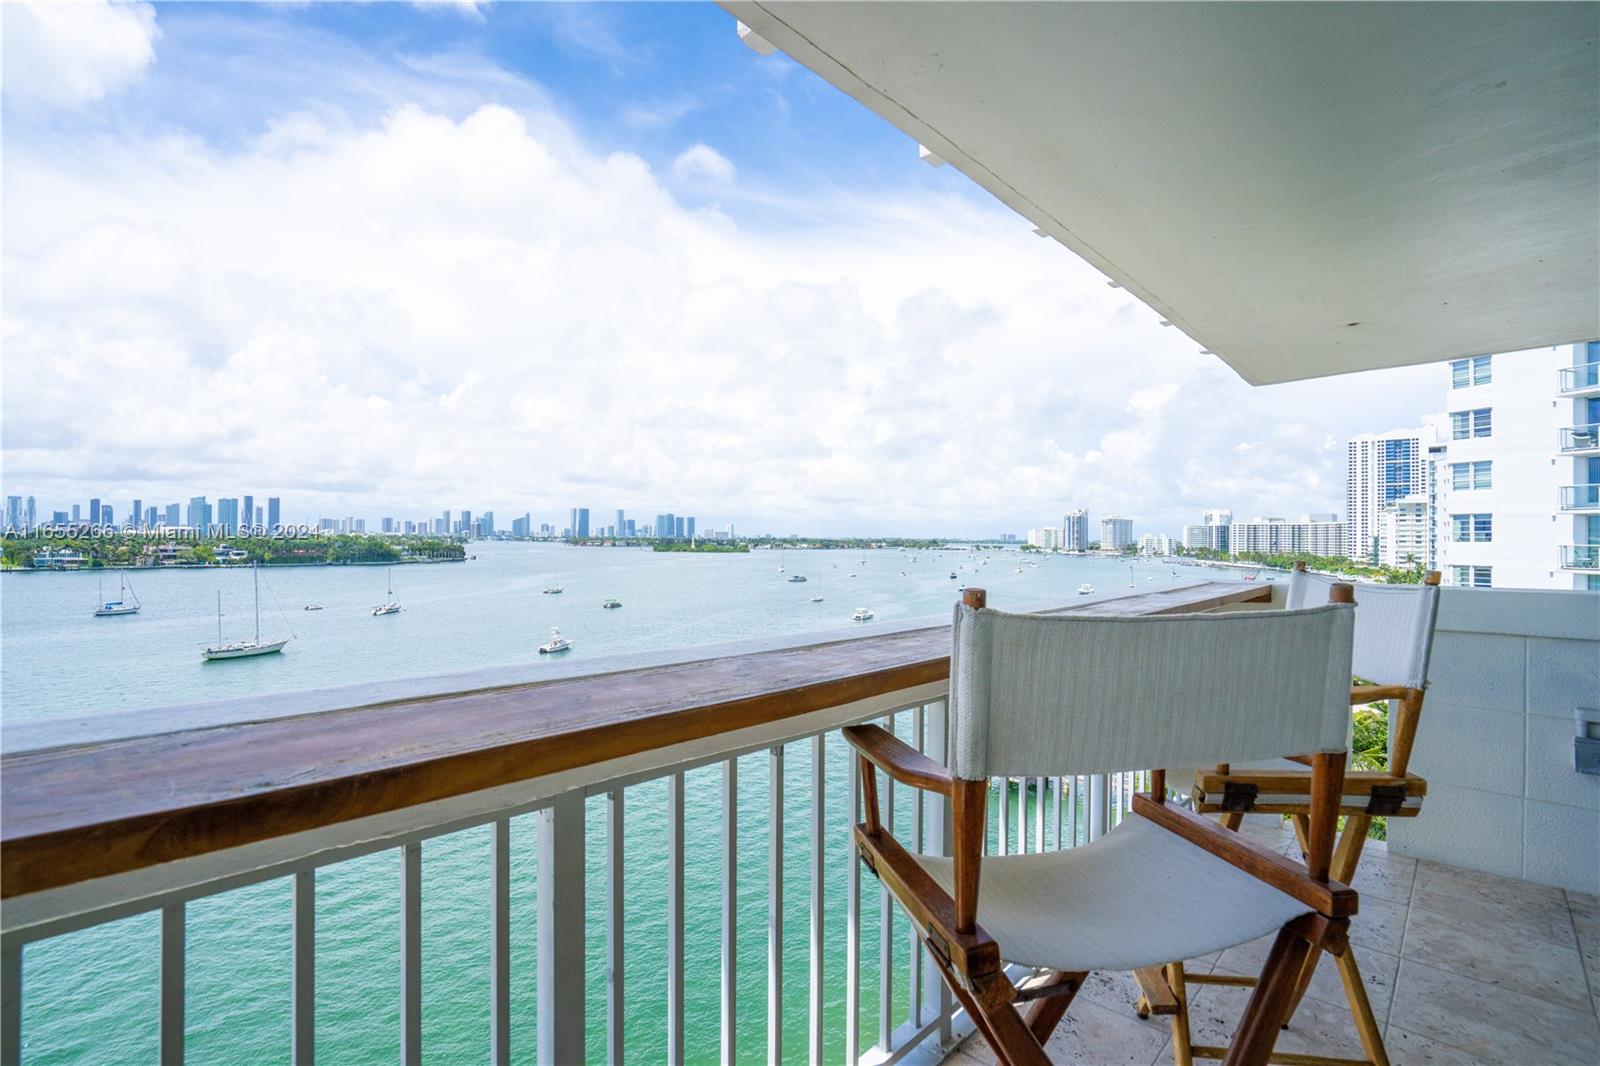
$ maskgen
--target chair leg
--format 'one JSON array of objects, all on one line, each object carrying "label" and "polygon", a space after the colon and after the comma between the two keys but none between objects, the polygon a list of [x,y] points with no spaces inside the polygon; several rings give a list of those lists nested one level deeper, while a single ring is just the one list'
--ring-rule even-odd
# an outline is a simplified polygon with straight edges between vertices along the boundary
[{"label": "chair leg", "polygon": [[1193,1066],[1193,1060],[1184,964],[1180,961],[1167,964],[1166,968],[1167,978],[1178,1004],[1178,1010],[1171,1018],[1171,1036],[1173,1048],[1174,1066]]},{"label": "chair leg", "polygon": [[1242,812],[1233,811],[1223,813],[1219,819],[1219,823],[1225,828],[1231,831],[1238,831],[1241,825],[1244,816]]},{"label": "chair leg", "polygon": [[1336,958],[1341,979],[1365,1054],[1372,1066],[1389,1066],[1382,1034],[1374,1016],[1355,958],[1353,946],[1347,946],[1343,954]]},{"label": "chair leg", "polygon": [[1312,946],[1304,937],[1288,928],[1279,931],[1224,1061],[1225,1066],[1266,1066],[1282,1026],[1288,1017],[1298,978]]},{"label": "chair leg", "polygon": [[966,1011],[995,1054],[999,1066],[1051,1066],[1041,1044],[1034,1036],[1014,1006],[1008,1003],[989,1009],[981,998],[968,991],[936,952],[930,950],[927,954],[958,1001]]},{"label": "chair leg", "polygon": [[1309,838],[1309,819],[1307,815],[1301,814],[1291,815],[1291,821],[1302,855],[1310,854]]},{"label": "chair leg", "polygon": [[1038,999],[1029,1005],[1024,1015],[1024,1019],[1029,1029],[1040,1045],[1047,1043],[1088,975],[1084,972],[1055,971],[1048,982],[1051,986],[1070,985],[1070,991]]},{"label": "chair leg", "polygon": [[1356,870],[1371,822],[1371,817],[1367,815],[1352,815],[1347,818],[1346,825],[1337,846],[1331,868],[1331,876],[1336,880],[1348,885]]}]

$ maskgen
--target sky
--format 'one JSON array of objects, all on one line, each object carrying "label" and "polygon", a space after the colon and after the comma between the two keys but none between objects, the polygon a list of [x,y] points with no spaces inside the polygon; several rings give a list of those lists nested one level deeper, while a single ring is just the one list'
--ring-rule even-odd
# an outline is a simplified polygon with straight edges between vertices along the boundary
[{"label": "sky", "polygon": [[910,139],[782,54],[763,58],[739,43],[733,18],[712,4],[89,4],[3,7],[3,381],[0,470],[7,494],[36,495],[44,513],[98,496],[125,514],[129,500],[282,496],[285,522],[342,516],[414,518],[464,508],[563,524],[572,505],[647,518],[666,510],[745,532],[986,536],[1055,524],[1074,507],[1134,517],[1136,532],[1177,532],[1211,506],[1245,515],[1343,511],[1344,444],[1350,435],[1418,425],[1441,405],[1447,374],[1431,365],[1256,389],[951,168],[927,167]]}]

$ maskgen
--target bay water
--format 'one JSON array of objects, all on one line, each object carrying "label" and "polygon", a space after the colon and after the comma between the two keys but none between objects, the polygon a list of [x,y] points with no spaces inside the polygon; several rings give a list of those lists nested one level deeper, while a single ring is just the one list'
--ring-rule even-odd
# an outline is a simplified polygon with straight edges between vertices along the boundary
[{"label": "bay water", "polygon": [[[286,567],[261,570],[262,635],[293,638],[282,656],[204,663],[200,649],[217,639],[217,592],[223,593],[222,635],[230,641],[254,633],[250,572],[242,569],[133,571],[131,578],[144,607],[137,617],[95,618],[97,598],[115,598],[118,578],[111,572],[7,574],[0,581],[0,725],[114,712],[136,733],[140,709],[286,693],[495,667],[566,670],[591,657],[689,648],[751,638],[834,637],[857,630],[851,611],[867,606],[877,625],[945,615],[965,583],[985,587],[992,606],[1073,602],[1083,582],[1106,595],[1232,575],[1159,560],[1050,556],[997,549],[758,550],[747,554],[696,554],[538,543],[475,542],[465,563],[372,567]],[[199,900],[186,907],[186,1052],[190,1062],[258,1064],[290,1060],[292,881],[286,877]],[[24,1063],[143,1063],[158,1059],[159,916],[151,912],[36,943],[24,951]],[[391,850],[322,867],[316,875],[316,1049],[322,1063],[393,1063],[400,1048],[401,855]],[[429,1063],[479,1062],[489,1055],[490,828],[484,827],[427,840],[423,846],[423,1046]],[[642,1064],[664,1060],[666,1001],[666,783],[654,780],[624,791],[625,1058]],[[686,1053],[692,1063],[718,1060],[722,769],[712,765],[686,774]],[[766,1059],[770,757],[763,752],[739,759],[737,1000],[740,1062]],[[800,741],[784,750],[783,1060],[805,1061],[807,1048],[812,743]],[[825,739],[825,1061],[844,1058],[845,892],[850,865],[846,746],[836,734]],[[535,1059],[536,816],[511,820],[513,1054],[521,1062]],[[587,801],[588,1058],[605,1055],[606,797]],[[878,1016],[879,888],[869,877],[863,881],[862,1044],[874,1042]],[[898,962],[893,1012],[906,1015],[911,938],[901,915],[888,933]],[[536,653],[554,625],[574,644],[554,658]],[[911,792],[900,791],[895,822],[903,840],[911,827]],[[401,614],[373,618],[391,578]],[[909,738],[909,714],[897,726]]]}]

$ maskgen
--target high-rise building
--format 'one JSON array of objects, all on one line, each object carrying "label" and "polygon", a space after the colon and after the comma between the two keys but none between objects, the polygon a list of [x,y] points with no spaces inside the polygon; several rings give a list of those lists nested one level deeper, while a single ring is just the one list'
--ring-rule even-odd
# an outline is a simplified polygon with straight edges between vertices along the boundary
[{"label": "high-rise building", "polygon": [[181,524],[180,517],[180,504],[175,501],[166,505],[165,510],[164,524],[168,527],[175,528]]},{"label": "high-rise building", "polygon": [[153,529],[158,525],[159,513],[157,506],[151,505],[146,508],[143,518],[143,524],[146,529]]},{"label": "high-rise building", "polygon": [[352,524],[352,532],[359,533],[363,533],[366,531],[365,518],[354,518]]},{"label": "high-rise building", "polygon": [[696,520],[694,516],[687,516],[684,520],[684,530],[681,535],[687,539],[694,540],[696,533]]},{"label": "high-rise building", "polygon": [[89,521],[90,525],[95,526],[102,524],[101,511],[101,503],[99,498],[92,498],[89,502]]},{"label": "high-rise building", "polygon": [[568,536],[576,536],[578,525],[578,510],[575,506],[570,509],[568,532]]},{"label": "high-rise building", "polygon": [[275,530],[279,528],[281,522],[280,497],[268,497],[266,511],[266,524],[269,530]]},{"label": "high-rise building", "polygon": [[1182,538],[1183,546],[1188,550],[1207,549],[1213,551],[1226,553],[1230,551],[1229,531],[1232,523],[1232,510],[1225,508],[1211,508],[1204,511],[1202,524],[1186,526]]},{"label": "high-rise building", "polygon": [[1100,542],[1102,551],[1120,551],[1133,544],[1133,520],[1115,515],[1103,517],[1101,524],[1101,535]]},{"label": "high-rise building", "polygon": [[625,514],[623,508],[617,508],[615,518],[615,528],[618,535],[622,535],[626,528]]},{"label": "high-rise building", "polygon": [[1033,547],[1045,550],[1053,550],[1061,546],[1061,531],[1053,527],[1040,527],[1027,530],[1027,543]]},{"label": "high-rise building", "polygon": [[1075,509],[1064,514],[1060,545],[1066,551],[1080,552],[1085,551],[1091,540],[1089,516],[1087,509]]},{"label": "high-rise building", "polygon": [[627,519],[625,525],[626,530],[625,535],[630,538],[637,536],[636,519]]},{"label": "high-rise building", "polygon": [[657,516],[657,523],[655,529],[656,538],[670,539],[675,537],[675,516],[671,513],[666,513]]},{"label": "high-rise building", "polygon": [[456,527],[457,531],[468,537],[472,536],[474,525],[472,513],[469,509],[461,511],[461,518]]},{"label": "high-rise building", "polygon": [[1346,498],[1345,519],[1347,542],[1343,553],[1352,558],[1370,562],[1376,559],[1379,517],[1386,506],[1402,498],[1426,492],[1427,450],[1424,439],[1432,434],[1422,430],[1407,430],[1381,434],[1367,434],[1351,439],[1347,444]]},{"label": "high-rise building", "polygon": [[1418,493],[1391,502],[1379,513],[1378,532],[1378,562],[1383,565],[1404,568],[1420,565],[1427,567],[1432,565],[1431,549],[1433,521],[1428,494]]},{"label": "high-rise building", "polygon": [[236,535],[239,530],[239,500],[235,498],[220,498],[216,503],[217,521],[222,528],[224,535]]},{"label": "high-rise building", "polygon": [[524,538],[529,536],[531,523],[531,515],[525,513],[523,516],[513,519],[511,527],[511,535],[515,538]]},{"label": "high-rise building", "polygon": [[574,535],[579,539],[587,539],[590,534],[589,524],[590,520],[589,509],[585,507],[576,508],[576,524],[574,528]]},{"label": "high-rise building", "polygon": [[384,533],[393,533],[395,530],[395,519],[392,517],[382,517],[380,529]]},{"label": "high-rise building", "polygon": [[1237,556],[1242,553],[1309,555],[1326,557],[1342,555],[1347,541],[1347,525],[1330,514],[1307,514],[1294,521],[1279,517],[1257,517],[1247,522],[1233,522],[1229,528],[1228,541],[1230,554]]},{"label": "high-rise building", "polygon": [[1143,534],[1138,539],[1138,544],[1141,555],[1171,555],[1172,542],[1171,537],[1165,534]]},{"label": "high-rise building", "polygon": [[114,525],[114,514],[113,509],[110,505],[106,504],[101,506],[100,524],[104,526],[110,526]]},{"label": "high-rise building", "polygon": [[51,519],[52,525],[59,526],[66,524],[69,520],[68,512],[64,511],[53,511]]},{"label": "high-rise building", "polygon": [[252,526],[255,522],[255,514],[254,497],[250,494],[244,494],[241,499],[240,522],[242,526]]},{"label": "high-rise building", "polygon": [[1203,515],[1203,524],[1210,526],[1229,526],[1233,520],[1233,515],[1231,509],[1225,508],[1212,508],[1205,511]]},{"label": "high-rise building", "polygon": [[81,522],[81,505],[74,503],[71,508],[71,522],[75,524]]},{"label": "high-rise building", "polygon": [[208,531],[212,521],[212,506],[204,495],[190,498],[185,523],[203,534]]},{"label": "high-rise building", "polygon": [[686,539],[686,516],[676,516],[675,520],[673,536],[678,539]]},{"label": "high-rise building", "polygon": [[481,516],[478,523],[481,530],[481,536],[486,537],[492,537],[495,530],[495,521],[493,511],[485,511]]},{"label": "high-rise building", "polygon": [[37,508],[35,496],[29,495],[26,499],[24,515],[24,524],[26,529],[30,531],[37,526]]},{"label": "high-rise building", "polygon": [[129,523],[136,527],[140,526],[144,510],[142,499],[135,498],[132,502],[129,518]]},{"label": "high-rise building", "polygon": [[1445,404],[1449,437],[1435,463],[1435,533],[1438,566],[1446,584],[1456,586],[1600,590],[1600,342],[1590,342],[1483,356],[1450,362]]},{"label": "high-rise building", "polygon": [[23,529],[22,502],[22,497],[18,495],[9,495],[6,500],[6,511],[5,522],[7,531],[19,530]]},{"label": "high-rise building", "polygon": [[264,511],[262,505],[258,505],[254,508],[253,523],[258,529],[265,528]]}]

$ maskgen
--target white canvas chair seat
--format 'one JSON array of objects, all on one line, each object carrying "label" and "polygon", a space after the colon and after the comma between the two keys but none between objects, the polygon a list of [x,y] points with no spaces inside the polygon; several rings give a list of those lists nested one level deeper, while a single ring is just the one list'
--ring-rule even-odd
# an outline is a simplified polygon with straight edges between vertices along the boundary
[{"label": "white canvas chair seat", "polygon": [[[1107,835],[1087,845],[1061,851],[983,858],[976,921],[997,942],[1002,960],[1069,972],[1101,970],[1125,971],[1208,954],[1269,935],[1310,908],[1220,858],[1131,812]],[[953,859],[914,856],[943,889],[953,893]]]}]

